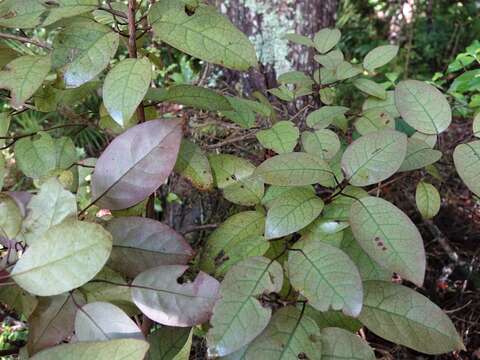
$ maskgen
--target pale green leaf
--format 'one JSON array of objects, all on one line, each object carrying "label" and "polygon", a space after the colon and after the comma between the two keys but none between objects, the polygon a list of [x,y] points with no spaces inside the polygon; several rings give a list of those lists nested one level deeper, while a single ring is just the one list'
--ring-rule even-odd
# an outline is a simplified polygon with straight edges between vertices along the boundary
[{"label": "pale green leaf", "polygon": [[309,38],[305,36],[298,34],[293,33],[289,33],[284,35],[284,38],[294,43],[301,45],[312,47],[314,47],[314,42]]},{"label": "pale green leaf", "polygon": [[365,197],[353,203],[350,212],[350,222],[353,235],[365,252],[380,265],[420,286],[423,284],[425,272],[425,254],[422,237],[412,221],[397,207],[385,200],[374,197]]},{"label": "pale green leaf", "polygon": [[103,88],[103,98],[105,106],[111,116],[119,125],[123,126],[132,116],[143,99],[150,85],[152,78],[151,62],[146,58],[141,59],[125,59],[118,63],[106,76]]},{"label": "pale green leaf", "polygon": [[189,328],[183,328],[163,326],[161,328],[155,331],[148,336],[148,342],[151,344],[147,358],[149,360],[189,360],[189,357],[191,348],[193,331]]},{"label": "pale green leaf", "polygon": [[438,136],[434,134],[426,134],[416,131],[415,133],[411,135],[411,137],[412,139],[416,139],[424,142],[430,146],[430,148],[434,148],[437,142],[437,140]]},{"label": "pale green leaf", "polygon": [[314,74],[314,78],[316,82],[322,85],[327,85],[332,84],[338,81],[336,69],[332,69],[324,67],[321,67],[320,70],[315,72]]},{"label": "pale green leaf", "polygon": [[299,136],[299,130],[292,122],[288,121],[280,121],[275,124],[269,129],[260,131],[256,133],[256,137],[260,143],[264,148],[273,150],[277,153],[285,153],[292,152],[297,144]]},{"label": "pale green leaf", "polygon": [[288,277],[293,287],[309,300],[309,304],[319,311],[336,310],[342,310],[344,314],[357,317],[362,308],[362,300],[363,294],[361,278],[355,266],[348,256],[336,247],[313,238],[311,239],[303,239],[294,244],[288,256]]},{"label": "pale green leaf", "polygon": [[326,68],[331,69],[336,69],[336,67],[344,61],[344,57],[343,53],[339,50],[335,49],[324,55],[315,55],[313,59]]},{"label": "pale green leaf", "polygon": [[28,319],[36,307],[38,303],[37,298],[16,285],[7,286],[5,285],[0,288],[0,302],[5,305],[14,310],[17,314],[22,315]]},{"label": "pale green leaf", "polygon": [[354,124],[355,128],[361,135],[365,135],[369,133],[388,128],[395,129],[395,121],[388,112],[381,109],[371,109],[365,111],[360,118],[357,119]]},{"label": "pale green leaf", "polygon": [[373,81],[365,78],[360,78],[353,81],[353,85],[358,89],[363,92],[367,94],[383,100],[387,99],[386,98],[386,91],[384,86]]},{"label": "pale green leaf", "polygon": [[87,19],[83,19],[80,21],[73,21],[57,34],[53,42],[52,61],[53,68],[60,69],[64,79],[66,87],[77,87],[93,79],[107,67],[111,59],[115,54],[117,50],[119,42],[119,35],[106,26]]},{"label": "pale green leaf", "polygon": [[[0,112],[0,137],[4,137],[8,136],[9,126],[10,128],[11,117],[9,113],[5,112]],[[3,147],[5,144],[5,139],[0,139],[0,147]]]},{"label": "pale green leaf", "polygon": [[319,90],[320,98],[321,102],[326,105],[330,105],[334,103],[336,96],[336,89],[334,88],[328,87],[324,87]]},{"label": "pale green leaf", "polygon": [[361,338],[357,335],[345,330],[339,328],[331,327],[329,328],[322,329],[321,333],[322,349],[322,360],[342,360],[346,359],[351,360],[375,360],[376,358],[372,348]]},{"label": "pale green leaf", "polygon": [[328,129],[321,129],[314,132],[303,132],[301,136],[301,140],[304,151],[311,154],[319,157],[324,160],[330,160],[335,157],[341,146],[340,141],[336,133]]},{"label": "pale green leaf", "polygon": [[98,0],[55,0],[55,6],[52,6],[49,10],[48,15],[41,25],[47,26],[52,24],[61,19],[73,17],[95,10],[98,6]]},{"label": "pale green leaf", "polygon": [[362,73],[362,69],[360,67],[353,65],[347,61],[343,61],[343,62],[339,64],[335,70],[335,76],[337,80],[344,80],[349,79],[358,75]]},{"label": "pale green leaf", "polygon": [[289,89],[286,85],[281,85],[281,86],[267,90],[272,94],[281,100],[289,102],[295,100],[295,95],[293,91]]},{"label": "pale green leaf", "polygon": [[366,281],[364,285],[365,293],[363,310],[358,319],[373,333],[395,343],[409,347],[417,351],[428,354],[441,354],[457,350],[465,350],[463,343],[451,321],[441,309],[425,297],[411,289],[401,285],[378,281]]},{"label": "pale green leaf", "polygon": [[256,169],[254,174],[262,178],[265,183],[273,185],[284,186],[300,186],[320,183],[321,185],[329,187],[334,185],[334,181],[333,174],[328,164],[323,160],[313,155],[301,152],[295,152],[275,156],[265,161]]},{"label": "pale green leaf", "polygon": [[431,184],[422,181],[417,184],[415,196],[416,203],[417,207],[423,218],[429,219],[432,218],[439,212],[441,204],[441,198],[439,193],[437,189]]},{"label": "pale green leaf", "polygon": [[46,231],[41,238],[34,242],[26,251],[16,264],[12,272],[12,278],[23,288],[33,294],[44,296],[51,296],[77,288],[93,278],[101,269],[109,257],[112,246],[112,236],[97,224],[75,221],[64,221]]},{"label": "pale green leaf", "polygon": [[362,110],[365,112],[368,110],[377,110],[386,112],[393,118],[399,117],[400,115],[395,104],[395,100],[394,91],[387,91],[385,101],[374,97],[370,97],[366,99],[362,106]]},{"label": "pale green leaf", "polygon": [[265,235],[266,239],[278,238],[295,232],[305,227],[317,218],[320,214],[324,205],[323,201],[308,189],[301,187],[297,187],[285,193],[271,204],[267,214],[265,229]]},{"label": "pale green leaf", "polygon": [[344,117],[344,114],[350,109],[342,106],[324,106],[319,109],[312,112],[307,116],[306,121],[308,126],[316,129],[320,129],[325,128],[330,125],[335,118],[340,117]]},{"label": "pale green leaf", "polygon": [[200,262],[200,268],[207,272],[222,275],[230,269],[234,265],[250,256],[259,256],[264,254],[267,250],[269,246],[263,235],[265,226],[265,215],[257,211],[245,211],[234,215],[225,220],[209,237],[203,250]]},{"label": "pale green leaf", "polygon": [[319,311],[308,304],[305,308],[305,315],[311,318],[316,322],[320,329],[328,328],[333,327],[341,328],[349,331],[355,333],[361,329],[362,325],[356,318],[354,318],[346,315],[339,311],[330,310],[325,312]]},{"label": "pale green leaf", "polygon": [[[69,107],[73,107],[83,102],[88,97],[96,94],[97,89],[101,86],[101,81],[90,81],[76,88],[60,89],[50,85],[44,86],[37,91],[34,96],[35,107],[38,111],[45,112],[53,112],[60,108]],[[106,114],[106,111],[102,105],[100,109],[100,117],[102,117],[102,107]]]},{"label": "pale green leaf", "polygon": [[400,82],[395,89],[395,104],[401,116],[407,123],[418,131],[427,134],[438,134],[447,129],[451,122],[452,118],[451,109],[444,95],[435,87],[424,82],[415,80],[406,80]]},{"label": "pale green leaf", "polygon": [[396,57],[399,49],[398,45],[383,45],[375,48],[368,53],[365,57],[363,61],[363,67],[368,71],[372,72],[376,69],[386,64]]},{"label": "pale green leaf", "polygon": [[18,234],[21,228],[23,219],[22,211],[21,210],[14,199],[8,195],[4,193],[0,193],[0,238],[12,239]]},{"label": "pale green leaf", "polygon": [[320,331],[314,320],[304,314],[301,310],[292,306],[288,306],[278,310],[273,316],[271,321],[263,333],[254,340],[248,347],[245,357],[246,360],[278,360],[297,359],[302,357],[308,359],[317,359],[322,350],[322,342],[320,338]]},{"label": "pale green leaf", "polygon": [[223,280],[220,289],[220,299],[215,305],[210,323],[212,326],[207,334],[208,356],[224,356],[236,351],[256,338],[266,327],[270,321],[272,309],[263,306],[258,299],[263,293],[277,292],[281,290],[283,282],[283,271],[279,263],[263,257],[251,257],[233,266]]},{"label": "pale green leaf", "polygon": [[0,155],[0,191],[2,190],[4,183],[4,179],[7,172],[6,163],[4,155],[1,152]]},{"label": "pale green leaf", "polygon": [[235,97],[225,97],[233,110],[221,111],[221,114],[239,125],[244,128],[251,128],[255,123],[256,118],[256,114],[263,116],[270,116],[271,110],[265,105],[259,102]]},{"label": "pale green leaf", "polygon": [[478,138],[480,137],[480,112],[479,112],[475,115],[472,126],[473,131],[473,135]]},{"label": "pale green leaf", "polygon": [[283,84],[293,84],[299,86],[307,87],[313,85],[314,81],[302,71],[290,71],[280,74],[277,79],[278,83]]},{"label": "pale green leaf", "polygon": [[360,188],[348,185],[340,192],[339,190],[334,196],[333,201],[326,205],[323,212],[322,216],[324,219],[328,219],[342,221],[349,221],[350,208],[354,201],[361,198],[368,196],[368,193],[364,190]]},{"label": "pale green leaf", "polygon": [[228,68],[239,70],[247,70],[257,64],[255,49],[246,36],[231,23],[228,18],[218,12],[215,7],[201,3],[191,9],[192,14],[186,12],[186,1],[170,0],[160,0],[150,9],[148,18],[156,38],[188,54],[211,63],[219,64]]},{"label": "pale green leaf", "polygon": [[351,185],[358,186],[365,186],[380,182],[392,176],[400,167],[405,157],[407,149],[407,138],[405,134],[389,129],[385,129],[379,131],[370,133],[358,139],[348,146],[343,155],[342,160],[342,168],[344,173]]},{"label": "pale green leaf", "polygon": [[323,54],[326,53],[334,47],[339,41],[341,37],[341,32],[337,29],[324,28],[315,34],[314,39],[314,45],[317,51]]},{"label": "pale green leaf", "polygon": [[0,88],[9,90],[11,95],[11,106],[15,108],[21,107],[39,88],[50,71],[51,65],[51,60],[49,56],[34,56],[26,55],[15,59],[6,65],[4,69],[0,73]]},{"label": "pale green leaf", "polygon": [[409,138],[407,144],[407,150],[405,158],[402,164],[399,169],[400,172],[410,171],[414,170],[419,169],[432,164],[438,161],[442,157],[442,153],[438,150],[431,149],[430,145],[421,140],[414,138]]},{"label": "pale green leaf", "polygon": [[30,360],[77,360],[81,359],[96,360],[102,360],[106,359],[113,360],[143,360],[148,350],[149,345],[146,341],[135,339],[116,339],[116,340],[93,342],[81,342],[70,344],[66,344],[47,349],[33,356]]},{"label": "pale green leaf", "polygon": [[480,140],[479,140],[468,143],[458,145],[455,149],[453,156],[455,167],[461,179],[466,185],[475,195],[480,196],[480,183],[479,179],[480,171]]},{"label": "pale green leaf", "polygon": [[41,21],[41,17],[46,8],[40,0],[4,0],[0,5],[0,26],[12,28],[32,28],[37,26]]},{"label": "pale green leaf", "polygon": [[174,169],[178,173],[189,180],[197,189],[205,191],[206,190],[210,190],[213,186],[213,178],[212,173],[208,159],[200,147],[196,144],[187,139],[183,139],[180,148],[177,160]]}]

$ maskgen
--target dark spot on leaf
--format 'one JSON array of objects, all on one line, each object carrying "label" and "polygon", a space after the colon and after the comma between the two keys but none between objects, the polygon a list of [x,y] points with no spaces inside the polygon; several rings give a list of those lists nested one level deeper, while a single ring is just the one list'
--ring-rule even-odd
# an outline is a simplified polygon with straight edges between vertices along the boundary
[{"label": "dark spot on leaf", "polygon": [[299,353],[297,357],[299,358],[297,359],[308,359],[307,355],[305,353],[301,352],[302,353]]},{"label": "dark spot on leaf", "polygon": [[225,262],[229,260],[229,257],[227,256],[223,250],[221,250],[214,259],[215,266],[217,266],[217,267],[221,265]]},{"label": "dark spot on leaf", "polygon": [[232,180],[237,180],[236,176],[234,175],[236,174],[232,174],[231,177]]},{"label": "dark spot on leaf", "polygon": [[376,244],[380,247],[383,247],[384,245],[382,241],[380,241]]},{"label": "dark spot on leaf", "polygon": [[375,237],[374,239],[376,242],[380,241],[380,238],[379,237]]},{"label": "dark spot on leaf", "polygon": [[188,5],[185,5],[185,12],[187,16],[191,16],[195,14],[196,10],[196,8],[192,6]]},{"label": "dark spot on leaf", "polygon": [[181,276],[177,278],[177,283],[179,284],[183,284],[193,282],[197,276],[199,272],[199,270],[196,270],[192,268],[188,268]]},{"label": "dark spot on leaf", "polygon": [[387,249],[384,245],[382,248],[382,251],[386,251]]},{"label": "dark spot on leaf", "polygon": [[16,16],[16,12],[12,11],[8,11],[10,12],[4,13],[6,14],[1,17],[1,18],[6,19],[12,18]]}]

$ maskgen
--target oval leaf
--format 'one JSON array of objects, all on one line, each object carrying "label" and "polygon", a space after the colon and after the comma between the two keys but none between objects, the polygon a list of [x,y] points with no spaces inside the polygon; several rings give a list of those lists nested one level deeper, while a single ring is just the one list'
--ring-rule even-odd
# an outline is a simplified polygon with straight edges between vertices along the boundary
[{"label": "oval leaf", "polygon": [[421,214],[425,219],[429,219],[435,216],[439,212],[441,204],[441,200],[440,195],[437,189],[432,185],[428,183],[422,181],[417,184],[415,196],[417,207]]},{"label": "oval leaf", "polygon": [[371,72],[380,67],[386,64],[396,57],[399,49],[398,45],[382,45],[384,46],[379,46],[370,51],[365,57],[363,61],[363,67],[367,70]]},{"label": "oval leaf", "polygon": [[303,148],[306,152],[319,157],[324,160],[330,160],[335,157],[335,156],[340,149],[341,145],[340,141],[336,133],[328,129],[321,129],[314,132],[303,132],[301,138]]},{"label": "oval leaf", "polygon": [[323,329],[321,333],[322,347],[322,360],[341,360],[345,359],[354,360],[375,360],[376,358],[372,349],[362,338],[343,329],[331,327]]},{"label": "oval leaf", "polygon": [[335,46],[339,41],[341,37],[341,32],[337,29],[324,28],[315,34],[314,39],[314,45],[317,51],[323,54],[327,52]]},{"label": "oval leaf", "polygon": [[363,92],[367,94],[375,97],[381,99],[386,99],[386,91],[384,86],[373,81],[365,78],[360,78],[353,81],[353,85],[358,89]]},{"label": "oval leaf", "polygon": [[181,122],[176,120],[153,120],[138,125],[128,130],[113,140],[97,161],[92,178],[92,196],[97,201],[97,205],[114,210],[124,209],[134,205],[147,197],[161,185],[170,174],[173,169],[179,149],[182,135]]},{"label": "oval leaf", "polygon": [[280,121],[267,130],[262,130],[256,133],[256,137],[260,143],[264,148],[272,150],[279,154],[292,152],[297,144],[299,136],[299,130],[292,122],[288,121]]},{"label": "oval leaf", "polygon": [[410,171],[423,168],[436,162],[442,157],[442,153],[438,150],[431,149],[431,146],[423,141],[415,138],[409,138],[407,142],[407,152],[404,161],[399,169],[399,173],[400,172]]},{"label": "oval leaf", "polygon": [[374,132],[381,130],[385,128],[395,129],[395,121],[387,111],[380,109],[371,109],[365,111],[360,118],[355,121],[355,128],[361,135],[365,135],[369,133]]},{"label": "oval leaf", "polygon": [[198,189],[203,191],[212,189],[213,184],[213,178],[212,173],[208,159],[200,147],[196,144],[186,139],[182,139],[180,148],[174,170],[176,172],[187,179]]},{"label": "oval leaf", "polygon": [[0,238],[9,240],[14,238],[20,231],[22,225],[23,217],[22,212],[20,208],[14,198],[4,193],[0,193]]},{"label": "oval leaf", "polygon": [[455,167],[460,177],[470,191],[472,191],[475,195],[480,196],[480,182],[478,181],[478,177],[480,166],[480,141],[474,141],[466,144],[461,144],[456,147],[453,156]]}]

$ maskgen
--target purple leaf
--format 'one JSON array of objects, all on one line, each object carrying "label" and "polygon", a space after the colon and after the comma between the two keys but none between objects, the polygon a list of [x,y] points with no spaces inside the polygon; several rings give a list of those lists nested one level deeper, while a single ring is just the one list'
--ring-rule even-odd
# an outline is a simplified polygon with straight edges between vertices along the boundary
[{"label": "purple leaf", "polygon": [[134,277],[143,271],[156,266],[163,265],[186,264],[194,256],[194,251],[181,235],[166,225],[158,221],[140,217],[121,217],[110,220],[105,228],[113,235],[113,247],[110,262],[110,266],[114,269],[130,277]]},{"label": "purple leaf", "polygon": [[128,130],[113,140],[97,161],[96,167],[92,179],[92,195],[98,206],[114,210],[124,209],[134,205],[143,200],[156,190],[166,179],[172,171],[176,161],[182,136],[182,122],[178,120],[153,120],[138,125]]}]

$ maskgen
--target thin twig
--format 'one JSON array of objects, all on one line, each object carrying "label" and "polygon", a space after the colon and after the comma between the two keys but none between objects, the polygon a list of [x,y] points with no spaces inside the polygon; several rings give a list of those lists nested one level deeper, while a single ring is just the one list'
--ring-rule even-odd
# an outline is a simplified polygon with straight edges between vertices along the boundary
[{"label": "thin twig", "polygon": [[256,133],[248,133],[248,134],[236,137],[230,138],[224,141],[214,144],[207,145],[206,147],[210,149],[218,148],[229,144],[234,143],[245,140],[253,139],[256,137]]},{"label": "thin twig", "polygon": [[32,39],[27,37],[20,36],[12,34],[4,33],[0,33],[0,38],[18,41],[24,43],[29,43],[37,46],[42,48],[50,50],[51,46],[48,44],[39,40]]},{"label": "thin twig", "polygon": [[199,225],[190,227],[183,231],[182,232],[183,235],[194,232],[209,229],[213,229],[218,227],[220,225],[216,224],[202,224],[204,225]]}]

